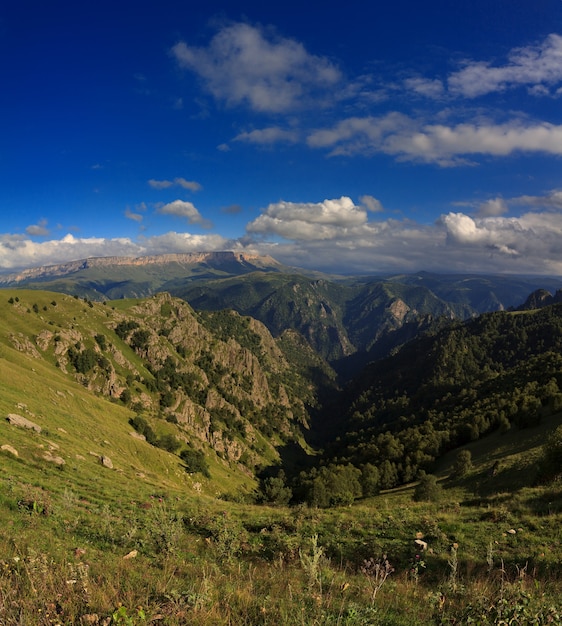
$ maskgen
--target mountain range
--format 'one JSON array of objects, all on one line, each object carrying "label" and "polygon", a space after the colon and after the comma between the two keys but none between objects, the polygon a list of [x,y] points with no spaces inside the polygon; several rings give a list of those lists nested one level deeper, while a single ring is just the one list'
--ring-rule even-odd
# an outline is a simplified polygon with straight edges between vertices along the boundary
[{"label": "mountain range", "polygon": [[0,459],[0,598],[0,622],[9,624],[230,623],[458,624],[514,616],[521,622],[559,623],[561,611],[559,548],[562,493],[562,294],[555,279],[418,274],[394,276],[325,276],[282,266],[269,259],[226,254],[142,259],[99,259],[30,271],[6,279],[0,293]]},{"label": "mountain range", "polygon": [[[551,353],[559,351],[562,292],[532,287],[557,282],[540,279],[419,274],[382,277],[347,277],[307,276],[267,258],[217,253],[129,259],[96,259],[29,271],[4,280],[12,286],[3,290],[9,303],[2,308],[5,346],[56,369],[56,376],[70,377],[92,393],[129,408],[135,415],[130,424],[150,443],[173,452],[184,446],[184,457],[204,459],[211,454],[255,481],[260,468],[281,467],[289,473],[312,463],[311,449],[324,450],[315,462],[365,464],[375,457],[388,463],[381,483],[388,487],[411,480],[419,469],[427,467],[446,451],[498,428],[533,421],[539,404],[559,406],[558,373],[545,388],[539,372],[556,371]],[[499,410],[498,392],[520,399]],[[143,284],[152,295],[132,298],[126,296]],[[86,286],[100,301],[80,295]],[[114,301],[104,297],[110,283]],[[286,450],[292,450],[292,461],[286,466]],[[293,485],[306,500],[302,485]],[[129,276],[119,284],[112,277]]]},{"label": "mountain range", "polygon": [[230,309],[262,321],[276,338],[289,328],[295,330],[305,338],[312,348],[347,378],[370,360],[381,357],[439,319],[466,319],[484,312],[509,309],[521,305],[531,293],[541,289],[555,291],[560,285],[559,279],[544,277],[459,275],[422,273],[380,276],[334,276],[284,266],[271,257],[224,251],[207,253],[175,254],[132,258],[126,257],[91,258],[69,263],[25,270],[19,273],[0,276],[0,286],[58,291],[97,301],[147,297],[163,291],[184,299],[197,310],[213,310]]}]

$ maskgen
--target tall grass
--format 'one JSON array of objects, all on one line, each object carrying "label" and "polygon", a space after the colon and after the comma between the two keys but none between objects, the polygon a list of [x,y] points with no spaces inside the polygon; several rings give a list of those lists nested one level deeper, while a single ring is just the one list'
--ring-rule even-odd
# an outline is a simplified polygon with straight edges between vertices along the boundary
[{"label": "tall grass", "polygon": [[[519,623],[561,623],[562,572],[555,553],[537,553],[536,544],[546,548],[558,539],[552,528],[561,521],[560,512],[533,518],[537,529],[508,533],[506,525],[478,519],[486,507],[466,507],[453,513],[449,505],[435,508],[381,495],[362,506],[325,512],[309,509],[271,509],[222,503],[203,498],[153,497],[144,502],[94,504],[78,499],[69,490],[51,494],[23,484],[13,484],[9,489],[4,478],[0,525],[0,623],[7,626],[25,624],[140,624],[147,623],[209,625],[234,624],[306,625],[335,624],[493,624],[502,619],[520,619]],[[423,536],[427,549],[420,552],[415,540]],[[425,562],[412,576],[412,563]],[[493,537],[493,551],[484,541]]]}]

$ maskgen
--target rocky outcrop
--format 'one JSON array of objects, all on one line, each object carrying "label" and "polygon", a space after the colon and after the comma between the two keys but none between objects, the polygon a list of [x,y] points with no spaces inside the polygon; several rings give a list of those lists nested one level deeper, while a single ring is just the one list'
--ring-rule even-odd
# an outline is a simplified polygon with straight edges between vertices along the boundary
[{"label": "rocky outcrop", "polygon": [[[12,333],[12,343],[18,350],[56,366],[59,373],[94,393],[119,403],[147,421],[153,431],[148,441],[155,446],[165,434],[173,434],[182,445],[188,442],[197,448],[212,447],[223,461],[239,462],[242,457],[258,464],[275,455],[274,446],[293,437],[297,419],[299,425],[306,423],[305,399],[300,398],[307,386],[303,383],[298,390],[291,385],[301,376],[294,372],[280,346],[263,323],[233,312],[196,313],[188,303],[164,292],[155,296],[123,306],[107,306],[81,298],[69,298],[45,305],[39,298],[41,315],[29,311],[29,302],[22,297],[7,310],[10,315],[28,315],[33,324],[33,333]],[[35,416],[23,406],[8,419],[12,424],[41,432],[41,427],[31,420]],[[60,408],[72,393],[70,385],[65,391],[53,389],[53,404]],[[41,454],[46,461],[63,465],[63,455],[51,450]],[[109,468],[112,460],[97,453],[97,462]],[[176,426],[160,427],[156,419],[163,419]],[[275,438],[265,455],[263,441]]]},{"label": "rocky outcrop", "polygon": [[557,290],[554,295],[544,289],[539,289],[530,294],[524,304],[517,308],[520,310],[530,310],[537,309],[562,302],[562,290]]}]

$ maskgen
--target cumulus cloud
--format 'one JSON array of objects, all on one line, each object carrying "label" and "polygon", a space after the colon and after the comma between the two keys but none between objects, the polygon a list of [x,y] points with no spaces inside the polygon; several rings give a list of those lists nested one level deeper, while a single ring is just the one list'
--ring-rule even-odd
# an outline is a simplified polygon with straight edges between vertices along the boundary
[{"label": "cumulus cloud", "polygon": [[544,273],[547,269],[557,274],[562,271],[561,246],[562,224],[558,215],[551,213],[527,213],[518,218],[491,217],[474,219],[461,213],[450,213],[440,218],[446,230],[449,243],[454,246],[459,245],[465,250],[469,259],[471,254],[491,252],[494,256],[495,261],[502,265],[502,257],[507,260],[510,256],[518,261],[512,265],[514,271],[532,271],[536,273]]},{"label": "cumulus cloud", "polygon": [[140,239],[139,246],[143,251],[143,255],[149,255],[173,253],[180,253],[227,250],[231,249],[235,246],[235,242],[220,235],[216,234],[205,235],[177,232],[172,231],[164,234]]},{"label": "cumulus cloud", "polygon": [[225,102],[229,105],[247,105],[254,111],[274,113],[291,111],[313,103],[317,104],[329,95],[329,91],[341,80],[341,72],[332,62],[325,58],[309,54],[301,43],[294,40],[281,37],[272,32],[243,23],[233,23],[221,29],[212,39],[207,47],[190,46],[184,42],[177,43],[172,49],[172,55],[180,66],[195,73],[201,78],[206,89],[217,99]]},{"label": "cumulus cloud", "polygon": [[196,192],[202,189],[202,187],[198,182],[194,181],[189,181],[181,177],[177,177],[172,180],[159,180],[151,179],[147,182],[152,188],[157,189],[167,189],[171,187],[178,186],[191,191]]},{"label": "cumulus cloud", "polygon": [[66,234],[62,239],[45,241],[38,243],[26,238],[15,238],[10,235],[0,236],[0,266],[3,270],[16,269],[46,265],[95,256],[127,255],[133,252],[137,247],[127,238],[106,239],[102,238],[77,238],[70,234]]},{"label": "cumulus cloud", "polygon": [[289,239],[305,241],[333,239],[343,234],[348,234],[358,226],[366,224],[367,216],[365,209],[354,205],[353,201],[348,197],[343,197],[316,203],[295,203],[282,201],[274,204],[270,204],[260,216],[247,225],[247,232],[257,234],[277,235]]},{"label": "cumulus cloud", "polygon": [[516,87],[525,86],[535,95],[543,95],[550,92],[546,86],[554,86],[562,81],[562,36],[555,34],[550,34],[541,42],[535,45],[513,49],[508,56],[508,62],[503,65],[492,65],[488,62],[479,62],[467,61],[462,69],[450,75],[448,79],[448,87],[451,93],[471,98]]},{"label": "cumulus cloud", "polygon": [[157,208],[157,213],[165,215],[171,215],[176,217],[185,218],[190,224],[197,224],[203,227],[208,228],[213,227],[210,221],[205,219],[191,202],[184,201],[179,199]]},{"label": "cumulus cloud", "polygon": [[489,273],[492,266],[494,272],[552,274],[562,274],[562,221],[557,213],[549,211],[531,211],[519,217],[503,217],[504,201],[500,198],[478,206],[488,205],[488,215],[469,216],[461,212],[453,212],[443,215],[434,224],[421,224],[409,219],[391,219],[371,221],[365,208],[356,206],[349,197],[315,203],[299,203],[281,202],[267,206],[260,216],[248,225],[244,243],[257,252],[270,255],[287,264],[339,272],[358,272],[417,271],[421,270]]},{"label": "cumulus cloud", "polygon": [[562,155],[562,126],[544,122],[531,122],[519,120],[498,124],[487,121],[451,125],[426,123],[397,112],[392,112],[380,117],[353,117],[341,121],[331,128],[317,130],[308,135],[307,144],[313,148],[329,148],[331,155],[347,155],[383,153],[395,156],[400,159],[436,163],[443,166],[466,164],[470,162],[465,158],[475,155],[505,156],[518,152]]},{"label": "cumulus cloud", "polygon": [[562,275],[562,222],[558,208],[549,206],[544,211],[532,210],[518,217],[494,216],[471,216],[459,211],[442,215],[435,223],[423,224],[407,219],[373,219],[378,214],[367,211],[365,199],[359,207],[350,198],[345,197],[316,203],[279,202],[264,208],[260,216],[248,224],[246,235],[234,241],[215,234],[202,235],[182,232],[171,232],[150,237],[142,236],[135,240],[127,238],[79,238],[69,234],[58,240],[36,242],[24,235],[0,235],[0,269],[6,271],[97,256],[141,256],[158,254],[220,250],[237,250],[269,255],[286,264],[336,272],[374,273],[421,270],[489,273],[492,267],[494,272],[527,273]]}]

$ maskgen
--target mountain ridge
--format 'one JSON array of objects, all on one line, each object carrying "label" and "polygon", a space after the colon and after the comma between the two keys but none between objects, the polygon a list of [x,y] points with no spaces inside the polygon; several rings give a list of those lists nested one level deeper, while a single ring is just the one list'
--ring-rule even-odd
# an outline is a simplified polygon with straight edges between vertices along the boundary
[{"label": "mountain ridge", "polygon": [[[423,273],[386,276],[333,276],[282,265],[272,257],[233,251],[219,251],[130,257],[94,257],[69,263],[30,269],[0,278],[0,287],[47,289],[97,301],[150,297],[156,293],[167,292],[188,302],[197,310],[217,311],[231,309],[260,320],[276,338],[287,330],[297,330],[315,351],[347,378],[357,372],[359,367],[399,347],[415,330],[441,318],[463,320],[484,312],[516,308],[537,289],[557,289],[561,282],[547,277],[540,278]],[[408,333],[399,332],[405,325],[410,329]]]},{"label": "mountain ridge", "polygon": [[237,262],[241,264],[248,263],[253,264],[257,263],[256,267],[270,266],[275,267],[283,267],[273,257],[262,255],[229,251],[211,252],[175,253],[131,257],[127,256],[90,257],[68,262],[25,269],[21,271],[3,275],[0,274],[0,285],[9,286],[32,279],[43,279],[51,277],[59,277],[82,270],[93,268],[116,266],[131,266],[138,267],[155,265],[176,264],[185,264],[189,265],[206,263]]}]

